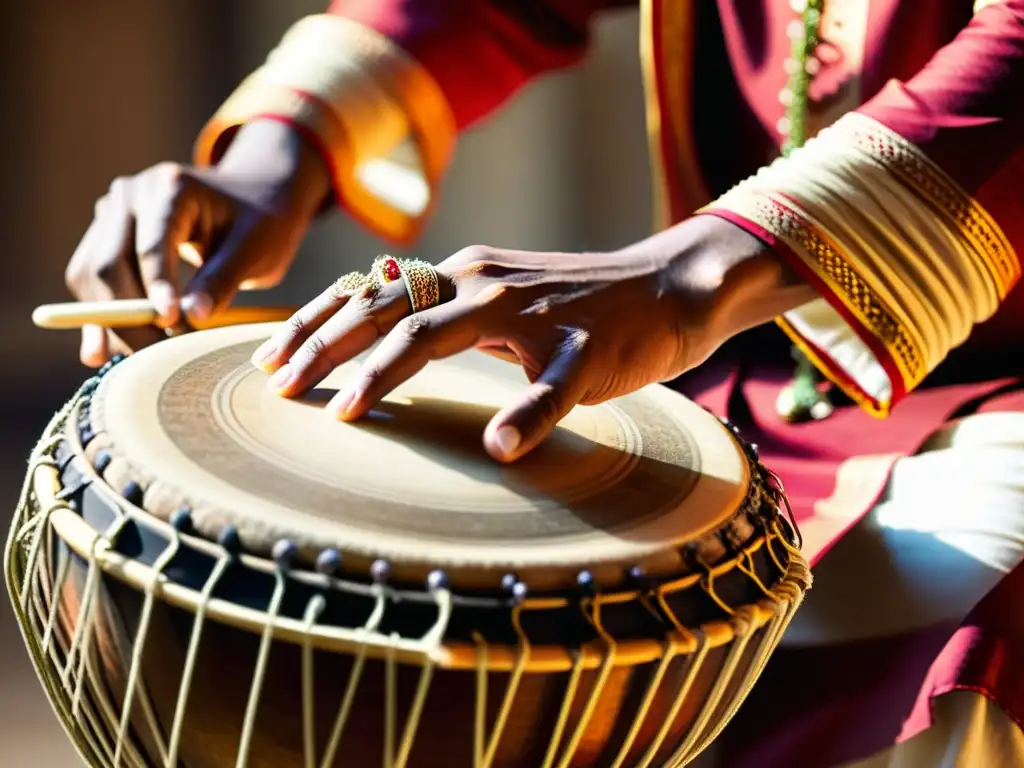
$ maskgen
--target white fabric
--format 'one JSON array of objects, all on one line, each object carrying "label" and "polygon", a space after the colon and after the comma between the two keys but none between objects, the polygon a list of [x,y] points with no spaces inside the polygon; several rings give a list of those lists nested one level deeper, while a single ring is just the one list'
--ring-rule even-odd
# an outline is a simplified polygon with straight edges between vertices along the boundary
[{"label": "white fabric", "polygon": [[815,569],[815,584],[782,641],[789,646],[826,645],[891,635],[944,622],[958,623],[996,583],[1024,557],[1024,412],[999,412],[974,415],[934,434],[920,452],[897,461],[885,494],[863,520],[840,540]]},{"label": "white fabric", "polygon": [[[782,640],[783,646],[825,646],[900,634],[916,628],[960,622],[1006,573],[1024,559],[1024,412],[991,412],[972,416],[935,432],[917,454],[899,460],[883,498],[814,568],[815,583]],[[1000,708],[973,692],[955,692],[935,699],[933,725],[915,737],[863,760],[829,768],[1007,768],[1024,765],[1024,734]],[[691,768],[730,768],[714,756],[714,745]],[[858,482],[852,469],[841,482]]]},{"label": "white fabric", "polygon": [[888,402],[892,395],[892,385],[888,375],[874,354],[845,320],[823,299],[818,299],[784,315],[786,319],[799,335],[813,344],[816,348],[825,351],[845,371],[861,390],[869,394],[878,402]]}]

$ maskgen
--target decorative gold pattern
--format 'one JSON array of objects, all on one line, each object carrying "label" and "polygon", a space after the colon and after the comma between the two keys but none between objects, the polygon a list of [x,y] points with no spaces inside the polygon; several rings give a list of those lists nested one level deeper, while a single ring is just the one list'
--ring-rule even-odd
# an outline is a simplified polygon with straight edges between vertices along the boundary
[{"label": "decorative gold pattern", "polygon": [[660,230],[678,222],[712,198],[702,174],[693,134],[694,66],[696,11],[694,4],[675,0],[641,0],[640,48],[644,87],[648,141],[653,173],[654,229]]},{"label": "decorative gold pattern", "polygon": [[832,286],[836,294],[870,332],[882,342],[900,370],[908,390],[917,384],[927,372],[920,347],[912,338],[908,329],[888,311],[882,301],[859,273],[854,269],[827,235],[790,207],[762,193],[733,190],[713,206],[738,213],[782,240],[818,274]]},{"label": "decorative gold pattern", "polygon": [[413,312],[419,312],[435,306],[440,303],[439,283],[436,271],[431,264],[420,260],[407,260],[401,259],[399,263],[411,300]]},{"label": "decorative gold pattern", "polygon": [[348,293],[355,293],[364,288],[373,284],[373,279],[368,275],[355,271],[346,274],[335,281],[335,287],[339,292]]},{"label": "decorative gold pattern", "polygon": [[830,139],[851,143],[880,163],[925,199],[951,222],[955,230],[985,267],[997,287],[999,298],[1003,299],[1021,275],[1020,263],[1010,242],[993,218],[951,178],[915,146],[877,121],[856,113],[850,113],[830,130]]}]

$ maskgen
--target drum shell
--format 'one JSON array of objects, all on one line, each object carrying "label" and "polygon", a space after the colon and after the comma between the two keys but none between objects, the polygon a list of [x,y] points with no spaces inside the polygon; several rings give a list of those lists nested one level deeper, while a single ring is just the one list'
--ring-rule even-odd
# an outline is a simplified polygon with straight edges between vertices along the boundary
[{"label": "drum shell", "polygon": [[[182,768],[219,768],[234,766],[260,638],[250,632],[211,622],[205,629],[184,725],[180,762]],[[276,640],[271,652],[247,765],[256,768],[304,765],[300,646]],[[471,670],[437,670],[433,680],[408,765],[412,768],[453,768],[473,766],[473,731],[476,676]],[[518,768],[542,765],[571,673],[524,675],[492,765],[498,768]],[[658,663],[650,663],[613,670],[570,766],[608,766],[613,762]],[[172,721],[193,617],[174,607],[159,603],[154,610],[140,677],[166,734]],[[130,660],[132,638],[142,604],[142,594],[107,577],[103,606],[94,629],[104,685],[121,709]],[[383,764],[386,662],[368,659],[335,765],[370,766]],[[317,650],[315,699],[317,755],[322,755],[352,667],[352,656]],[[662,766],[695,719],[727,657],[729,646],[711,650],[652,765]],[[634,765],[654,738],[687,674],[689,657],[682,656],[671,663],[625,765]],[[422,669],[397,663],[398,724],[401,728]],[[86,567],[79,561],[65,589],[61,614],[71,630]],[[565,732],[572,733],[597,678],[598,670],[583,672]],[[133,713],[133,733],[138,746],[147,752],[150,765],[162,765],[139,705]],[[487,717],[493,723],[507,688],[510,673],[489,673]],[[762,638],[763,628],[752,638],[739,668],[748,667]],[[728,695],[714,719],[721,720],[731,701]]]},{"label": "drum shell", "polygon": [[[234,766],[261,637],[242,628],[206,621],[184,720],[180,764],[186,768]],[[669,661],[645,716],[641,717],[641,703],[660,661],[614,668],[607,678],[569,766],[612,766],[633,723],[643,720],[623,766],[636,764],[656,737],[689,673],[693,653]],[[269,656],[247,765],[254,766],[304,765],[301,646],[275,639]],[[474,765],[474,737],[477,676],[475,671],[436,669],[407,765],[452,768]],[[492,766],[542,766],[572,678],[571,670],[557,673],[526,673],[520,682]],[[106,573],[93,620],[98,676],[86,686],[88,697],[109,696],[120,713],[144,600],[144,593]],[[157,599],[153,604],[139,675],[143,695],[151,702],[161,734],[170,732],[194,615]],[[368,659],[334,764],[341,765],[384,765],[386,661]],[[352,656],[322,650],[314,652],[316,755],[322,755],[352,669]],[[662,765],[693,725],[735,646],[736,642],[709,650],[651,765]],[[65,642],[73,635],[89,566],[55,536],[51,548],[51,565],[70,556],[69,575],[62,589],[58,618]],[[416,665],[394,664],[399,735],[422,668]],[[594,668],[580,674],[562,734],[572,735],[601,673]],[[152,765],[162,765],[140,702],[136,700],[131,721],[131,739]],[[488,673],[486,722],[493,725],[512,676],[507,671]],[[723,724],[745,690],[738,676],[701,730],[710,734]],[[758,593],[750,579],[728,577],[716,586],[736,606],[756,602]],[[742,671],[756,667],[770,630],[763,628],[749,636],[735,668]],[[711,601],[697,589],[687,595],[690,618],[714,615]],[[70,497],[80,509],[94,507],[102,495],[85,486]],[[767,557],[761,551],[755,555],[756,569],[769,584],[773,578]],[[65,465],[65,486],[81,485],[74,460]],[[58,569],[50,567],[40,582],[47,584]]]}]

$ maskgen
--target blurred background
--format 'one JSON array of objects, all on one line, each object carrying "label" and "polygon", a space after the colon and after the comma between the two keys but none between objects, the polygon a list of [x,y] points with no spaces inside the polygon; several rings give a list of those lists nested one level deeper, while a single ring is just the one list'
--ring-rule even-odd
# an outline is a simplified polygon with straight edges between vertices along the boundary
[{"label": "blurred background", "polygon": [[[77,333],[34,330],[29,317],[35,305],[68,299],[63,280],[64,267],[92,217],[93,206],[115,176],[134,173],[161,160],[187,161],[194,135],[236,84],[260,63],[292,21],[325,8],[328,0],[278,0],[254,3],[241,0],[69,0],[8,5],[0,31],[6,63],[3,67],[2,222],[4,256],[0,263],[0,346],[8,373],[0,381],[4,425],[0,433],[0,482],[4,535],[24,474],[28,453],[45,424],[87,374],[77,361]],[[635,11],[609,13],[596,27],[591,54],[583,67],[532,86],[496,117],[464,137],[447,183],[443,205],[414,254],[433,261],[472,243],[542,250],[608,248],[646,236],[652,216]],[[76,768],[79,763],[52,713],[32,670],[6,599],[0,602],[0,768]],[[270,303],[302,303],[346,270],[364,267],[385,246],[339,214],[325,219],[312,233],[287,281],[265,299]]]}]

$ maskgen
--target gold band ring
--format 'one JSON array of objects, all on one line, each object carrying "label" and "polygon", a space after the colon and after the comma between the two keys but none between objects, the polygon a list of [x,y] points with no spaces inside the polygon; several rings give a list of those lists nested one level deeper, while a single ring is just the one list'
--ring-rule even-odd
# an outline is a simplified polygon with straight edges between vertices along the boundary
[{"label": "gold band ring", "polygon": [[376,258],[371,273],[375,279],[381,283],[389,283],[400,279],[404,281],[414,314],[438,305],[440,300],[439,282],[437,272],[431,264],[422,260],[400,259],[385,255]]},{"label": "gold band ring", "polygon": [[358,272],[350,272],[335,280],[335,288],[342,293],[355,293],[370,285],[374,282],[371,276]]}]

